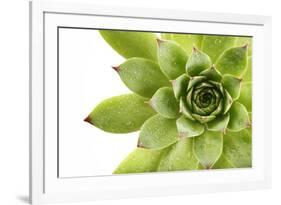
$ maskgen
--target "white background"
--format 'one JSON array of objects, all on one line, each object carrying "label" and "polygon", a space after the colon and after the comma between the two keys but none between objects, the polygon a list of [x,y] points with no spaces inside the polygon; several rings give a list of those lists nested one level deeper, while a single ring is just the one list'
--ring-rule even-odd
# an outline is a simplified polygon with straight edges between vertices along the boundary
[{"label": "white background", "polygon": [[[0,34],[0,143],[0,160],[1,164],[0,175],[0,204],[9,205],[26,204],[28,195],[28,2],[23,0],[1,1],[0,12],[1,31]],[[281,27],[280,29],[281,19],[280,7],[277,0],[264,0],[256,1],[236,0],[231,2],[223,0],[202,1],[176,0],[169,1],[151,0],[121,0],[117,1],[111,0],[103,0],[102,4],[125,6],[196,10],[205,11],[225,12],[270,15],[273,17],[273,111],[273,188],[270,190],[265,190],[234,193],[222,193],[202,195],[195,195],[159,198],[135,199],[81,203],[82,204],[120,204],[124,205],[139,204],[199,204],[226,204],[230,205],[245,204],[280,204],[281,176],[281,165],[280,161],[281,151],[281,140],[280,133],[278,129],[280,120],[281,112],[278,105],[281,99],[280,94],[280,80],[278,76],[281,75],[279,59],[281,40]],[[81,0],[79,2],[97,2],[99,1]]]},{"label": "white background", "polygon": [[[84,121],[94,107],[102,101],[113,96],[124,94],[131,93],[121,80],[119,76],[111,66],[121,64],[125,59],[115,52],[102,38],[97,30],[83,29],[72,29],[60,28],[59,34],[60,54],[59,61],[60,79],[59,86],[60,92],[59,105],[59,124],[60,129],[59,138],[60,139],[59,146],[59,169],[60,177],[94,176],[101,175],[111,175],[120,162],[136,147],[138,135],[138,132],[126,134],[114,134],[105,132]],[[51,80],[46,79],[46,88],[49,84]],[[48,38],[45,43],[48,44]],[[50,39],[50,43],[54,43]]]}]

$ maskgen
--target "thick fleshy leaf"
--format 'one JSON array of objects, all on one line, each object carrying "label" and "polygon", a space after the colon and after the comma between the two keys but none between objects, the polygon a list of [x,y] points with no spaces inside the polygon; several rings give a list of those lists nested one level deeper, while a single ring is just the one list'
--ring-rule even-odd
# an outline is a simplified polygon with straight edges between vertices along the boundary
[{"label": "thick fleshy leaf", "polygon": [[178,141],[176,144],[172,145],[172,146],[171,150],[164,155],[160,162],[158,169],[158,171],[175,171],[190,170],[194,170],[198,169],[198,161],[194,155],[193,152],[193,139],[191,138],[186,138]]},{"label": "thick fleshy leaf", "polygon": [[181,116],[176,122],[178,131],[181,138],[188,137],[192,137],[200,135],[204,132],[204,125],[196,121],[194,121],[184,117],[185,116]]},{"label": "thick fleshy leaf", "polygon": [[243,75],[243,82],[251,82],[252,80],[252,57],[248,57],[247,69],[245,73]]},{"label": "thick fleshy leaf", "polygon": [[217,81],[215,82],[220,82],[222,78],[221,74],[220,73],[215,67],[214,65],[210,68],[205,70],[200,73],[200,76],[204,76],[207,77],[208,80]]},{"label": "thick fleshy leaf", "polygon": [[187,91],[188,91],[196,85],[206,80],[207,78],[204,76],[194,76],[196,77],[191,77],[189,81]]},{"label": "thick fleshy leaf", "polygon": [[227,127],[230,117],[229,114],[227,114],[225,115],[217,116],[216,119],[213,120],[207,123],[207,129],[211,131],[225,131]]},{"label": "thick fleshy leaf", "polygon": [[121,55],[126,58],[137,57],[146,58],[152,60],[157,61],[157,45],[156,41],[157,37],[155,34],[147,32],[139,32],[123,31],[105,30],[101,30],[99,31],[101,35],[110,46]]},{"label": "thick fleshy leaf", "polygon": [[186,51],[177,44],[172,41],[165,41],[157,39],[158,45],[158,61],[161,69],[164,74],[170,79],[174,79],[185,73],[185,67],[188,57]]},{"label": "thick fleshy leaf", "polygon": [[235,132],[227,131],[225,135],[224,136],[224,147],[223,154],[228,161],[234,166],[238,168],[247,167],[251,167],[252,163],[252,143],[251,130],[252,129],[248,128],[242,130],[238,132]]},{"label": "thick fleshy leaf", "polygon": [[186,66],[186,70],[189,76],[196,76],[204,70],[210,68],[212,64],[211,61],[211,60],[207,54],[206,54],[194,47],[193,50],[193,51],[187,62]]},{"label": "thick fleshy leaf", "polygon": [[242,79],[231,75],[225,74],[222,79],[222,84],[223,86],[228,92],[231,96],[233,100],[239,99],[238,98],[240,94]]},{"label": "thick fleshy leaf", "polygon": [[117,71],[125,85],[132,91],[144,97],[150,98],[160,87],[169,86],[171,85],[166,77],[161,71],[158,64],[154,63],[153,61],[141,58],[130,58],[118,67],[112,67]]},{"label": "thick fleshy leaf", "polygon": [[148,104],[144,102],[146,99],[134,94],[126,94],[107,99],[98,104],[90,114],[85,120],[86,121],[103,130],[107,132],[118,133],[126,133],[133,132],[139,130],[143,123],[150,117],[156,113]]},{"label": "thick fleshy leaf", "polygon": [[168,87],[164,87],[162,88],[161,88],[154,94],[149,102],[153,109],[161,115],[166,118],[175,118],[180,115],[179,110],[179,103],[176,99],[173,92],[172,88]]},{"label": "thick fleshy leaf", "polygon": [[192,114],[192,115],[195,119],[201,123],[206,123],[211,121],[215,119],[217,117],[213,115],[206,116],[202,116],[197,114]]},{"label": "thick fleshy leaf", "polygon": [[224,102],[223,99],[221,99],[218,106],[217,107],[211,114],[211,115],[215,115],[216,116],[222,113],[224,107],[222,106],[224,106]]},{"label": "thick fleshy leaf", "polygon": [[158,114],[157,114],[146,121],[141,128],[138,146],[153,149],[161,149],[167,147],[172,144],[179,140],[179,137],[176,125],[176,120],[174,119],[169,119],[165,118]]},{"label": "thick fleshy leaf", "polygon": [[163,150],[153,150],[141,148],[137,148],[127,156],[118,166],[114,172],[114,174],[138,173],[148,172],[152,172],[156,171],[163,152]]},{"label": "thick fleshy leaf", "polygon": [[181,97],[180,100],[180,113],[181,113],[187,118],[194,121],[195,120],[192,115],[192,113],[188,107],[187,103],[184,97]]},{"label": "thick fleshy leaf", "polygon": [[240,96],[238,100],[238,102],[242,103],[246,108],[248,112],[251,112],[252,110],[252,83],[250,82],[245,82],[247,83],[242,83],[242,86]]},{"label": "thick fleshy leaf", "polygon": [[190,108],[192,108],[192,104],[193,100],[192,99],[194,87],[189,88],[191,89],[188,88],[188,91],[186,97],[181,97],[184,99],[185,99],[186,104],[188,109],[189,110],[193,112],[194,111]]},{"label": "thick fleshy leaf", "polygon": [[225,89],[223,87],[221,83],[215,81],[209,80],[208,82],[215,86],[221,93],[221,94],[225,95],[224,94]]},{"label": "thick fleshy leaf", "polygon": [[191,54],[193,47],[194,46],[199,49],[201,48],[201,44],[203,36],[204,35],[197,34],[199,35],[193,34],[170,34],[164,33],[166,34],[161,34],[162,38],[165,39],[169,40],[173,40],[176,42],[187,51],[188,54]]},{"label": "thick fleshy leaf", "polygon": [[252,37],[237,37],[236,44],[236,46],[243,46],[247,44],[248,46],[248,56],[252,56]]},{"label": "thick fleshy leaf", "polygon": [[228,126],[228,130],[229,129],[232,131],[239,131],[245,128],[250,127],[250,121],[249,117],[248,112],[245,106],[238,102],[234,102],[230,110],[230,118]]},{"label": "thick fleshy leaf", "polygon": [[235,37],[227,36],[209,35],[204,35],[202,42],[201,50],[207,54],[211,59],[214,64],[218,58],[223,52],[229,48],[234,46],[235,41]]},{"label": "thick fleshy leaf", "polygon": [[223,101],[224,105],[223,114],[226,114],[228,112],[232,105],[233,101],[231,96],[228,92],[228,91],[225,90],[224,93],[224,97]]},{"label": "thick fleshy leaf", "polygon": [[194,153],[201,165],[208,169],[212,167],[214,164],[219,158],[222,152],[223,148],[223,133],[219,132],[205,131],[203,134],[194,138]]},{"label": "thick fleshy leaf", "polygon": [[227,158],[226,158],[224,154],[221,154],[221,155],[217,162],[213,165],[212,169],[224,169],[235,168],[235,166],[230,163],[232,162],[229,162]]},{"label": "thick fleshy leaf", "polygon": [[216,66],[219,71],[223,74],[229,74],[239,77],[245,72],[247,64],[247,46],[243,46],[241,47],[237,47],[231,48],[226,51],[221,55],[217,61]]},{"label": "thick fleshy leaf", "polygon": [[185,74],[184,74],[180,76],[179,77],[172,81],[172,83],[174,94],[177,100],[179,100],[181,96],[185,96],[187,91],[188,81],[189,83],[189,77]]}]

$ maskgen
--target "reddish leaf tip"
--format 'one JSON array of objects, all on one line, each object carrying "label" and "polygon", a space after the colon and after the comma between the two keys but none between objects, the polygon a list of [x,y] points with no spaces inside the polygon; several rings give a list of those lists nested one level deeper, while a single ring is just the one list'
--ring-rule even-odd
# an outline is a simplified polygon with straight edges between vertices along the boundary
[{"label": "reddish leaf tip", "polygon": [[148,105],[150,105],[153,109],[154,107],[152,100],[151,98],[150,100],[146,101]]},{"label": "reddish leaf tip", "polygon": [[188,134],[189,133],[183,132],[179,132],[178,139],[182,139],[186,137]]},{"label": "reddish leaf tip", "polygon": [[144,101],[144,103],[152,107],[152,103],[149,99],[148,101]]},{"label": "reddish leaf tip", "polygon": [[247,43],[243,45],[242,48],[247,49],[249,45],[247,44],[249,43]]},{"label": "reddish leaf tip", "polygon": [[145,148],[141,141],[139,140],[141,139],[138,139],[137,146],[139,148]]},{"label": "reddish leaf tip", "polygon": [[120,66],[110,66],[117,72],[121,71],[120,70]]},{"label": "reddish leaf tip", "polygon": [[193,53],[198,52],[198,50],[195,45],[194,43],[193,46],[192,51],[195,52]]},{"label": "reddish leaf tip", "polygon": [[93,124],[91,121],[91,120],[90,116],[87,116],[84,120],[84,121],[89,123],[92,124]]},{"label": "reddish leaf tip", "polygon": [[157,41],[157,45],[160,46],[162,42],[163,43],[165,41],[159,38],[157,38],[156,41]]},{"label": "reddish leaf tip", "polygon": [[251,123],[249,122],[246,123],[246,128],[250,128],[251,127]]}]

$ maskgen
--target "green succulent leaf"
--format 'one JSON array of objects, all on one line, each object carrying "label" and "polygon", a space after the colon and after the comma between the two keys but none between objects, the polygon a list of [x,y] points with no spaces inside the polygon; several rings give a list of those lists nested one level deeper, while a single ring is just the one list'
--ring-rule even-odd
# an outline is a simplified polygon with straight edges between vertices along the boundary
[{"label": "green succulent leaf", "polygon": [[224,104],[224,101],[222,100],[220,100],[219,104],[215,110],[211,113],[211,115],[215,115],[216,116],[222,113],[223,108]]},{"label": "green succulent leaf", "polygon": [[240,94],[241,87],[241,83],[242,79],[236,77],[231,75],[225,74],[222,79],[222,84],[223,86],[228,92],[231,96],[233,100],[239,99],[238,98]]},{"label": "green succulent leaf", "polygon": [[216,81],[217,82],[221,82],[222,77],[219,71],[216,69],[214,65],[210,68],[205,70],[200,73],[200,76],[203,76],[207,77],[208,80]]},{"label": "green succulent leaf", "polygon": [[252,57],[250,57],[252,56],[248,57],[248,60],[246,72],[243,74],[243,82],[251,82],[252,80]]},{"label": "green succulent leaf", "polygon": [[132,91],[144,97],[150,98],[160,87],[171,86],[168,80],[161,71],[158,64],[154,63],[153,61],[141,58],[130,58],[118,67],[113,67],[118,73],[120,77],[126,86]]},{"label": "green succulent leaf", "polygon": [[187,62],[186,67],[186,72],[187,72],[189,76],[196,76],[204,70],[210,68],[212,64],[211,61],[210,57],[206,54],[194,47],[191,55]]},{"label": "green succulent leaf", "polygon": [[193,47],[194,46],[199,49],[201,48],[201,44],[203,36],[204,35],[197,34],[199,35],[191,34],[170,34],[164,33],[160,36],[164,39],[169,40],[173,40],[179,44],[179,45],[185,49],[188,54],[191,54]]},{"label": "green succulent leaf", "polygon": [[153,172],[157,170],[163,151],[164,150],[153,150],[141,148],[137,148],[127,156],[119,165],[114,172],[114,174],[138,173],[149,172]]},{"label": "green succulent leaf", "polygon": [[188,84],[187,91],[188,91],[194,87],[196,85],[206,80],[207,78],[204,76],[194,76],[196,77],[191,77]]},{"label": "green succulent leaf", "polygon": [[200,115],[196,114],[192,114],[192,115],[195,119],[201,123],[206,123],[211,121],[215,119],[217,117],[213,115],[205,116]]},{"label": "green succulent leaf", "polygon": [[153,149],[161,149],[167,147],[172,144],[176,142],[179,138],[176,125],[176,120],[174,119],[169,119],[165,118],[158,114],[157,114],[146,121],[141,128],[138,146]]},{"label": "green succulent leaf", "polygon": [[139,130],[143,123],[149,118],[155,114],[155,111],[147,104],[143,102],[147,99],[134,94],[126,94],[107,99],[98,104],[90,114],[85,120],[96,127],[101,129],[107,132],[118,133],[126,133],[133,132]]},{"label": "green succulent leaf", "polygon": [[226,159],[234,166],[238,168],[249,167],[253,166],[252,165],[252,148],[251,129],[249,128],[242,130],[238,132],[227,131],[225,135],[224,136],[224,147],[223,154]]},{"label": "green succulent leaf", "polygon": [[232,162],[228,161],[228,160],[223,153],[218,160],[213,166],[212,169],[222,169],[235,168],[235,166],[230,163]]},{"label": "green succulent leaf", "polygon": [[250,121],[249,116],[247,110],[245,106],[238,102],[234,102],[230,110],[230,119],[228,125],[228,129],[230,129],[232,131],[236,131],[236,132],[241,130],[250,126]]},{"label": "green succulent leaf", "polygon": [[161,69],[164,74],[170,79],[174,79],[185,73],[185,65],[187,61],[188,57],[186,51],[173,41],[165,41],[157,39],[158,45],[158,61]]},{"label": "green succulent leaf", "polygon": [[221,54],[226,50],[234,45],[236,39],[235,38],[235,37],[226,36],[210,35],[206,35],[203,37],[201,49],[204,52],[211,58],[212,62],[216,62],[216,61]]},{"label": "green succulent leaf", "polygon": [[252,56],[252,37],[237,37],[236,44],[236,46],[241,46],[248,45],[248,56]]},{"label": "green succulent leaf", "polygon": [[223,148],[223,133],[219,132],[205,131],[203,134],[194,138],[194,145],[193,147],[195,156],[196,156],[202,166],[207,169],[211,168],[214,164],[219,158],[222,152]]},{"label": "green succulent leaf", "polygon": [[229,114],[227,114],[225,115],[217,116],[216,119],[215,119],[211,121],[206,124],[207,125],[207,129],[211,131],[225,131],[226,129],[230,118]]},{"label": "green succulent leaf", "polygon": [[189,77],[185,74],[184,74],[180,76],[179,77],[172,81],[172,83],[174,94],[177,100],[179,100],[181,96],[185,96],[187,91],[188,81],[189,83]]},{"label": "green succulent leaf", "polygon": [[216,66],[219,71],[223,74],[229,74],[239,77],[245,72],[247,64],[247,46],[243,46],[241,47],[237,47],[231,48],[227,50],[221,55],[217,61]]},{"label": "green succulent leaf", "polygon": [[172,88],[168,87],[164,87],[162,88],[161,88],[154,94],[149,102],[153,109],[161,115],[166,118],[176,118],[178,115],[179,117],[179,103],[176,99],[173,92]]},{"label": "green succulent leaf", "polygon": [[204,125],[196,121],[194,121],[184,117],[185,116],[182,116],[178,119],[177,119],[176,123],[179,134],[179,135],[181,138],[188,137],[192,137],[200,135],[204,132]]},{"label": "green succulent leaf", "polygon": [[155,34],[147,32],[138,32],[124,31],[104,30],[100,30],[99,32],[106,42],[116,51],[125,58],[138,57],[144,58],[152,60],[157,61],[157,45],[156,41],[157,37]]},{"label": "green succulent leaf", "polygon": [[226,114],[229,110],[231,107],[233,103],[233,100],[231,96],[228,92],[229,91],[224,90],[224,97],[223,101],[224,105],[223,114]]},{"label": "green succulent leaf", "polygon": [[192,113],[188,107],[188,106],[185,99],[183,98],[185,97],[181,97],[180,100],[180,113],[181,113],[187,118],[191,120],[195,120],[192,115]]},{"label": "green succulent leaf", "polygon": [[185,138],[180,140],[172,146],[171,150],[164,155],[160,162],[158,169],[158,171],[172,171],[191,170],[196,170],[198,167],[198,161],[194,155],[193,152],[193,139],[191,138]]},{"label": "green succulent leaf", "polygon": [[242,83],[242,86],[240,96],[238,100],[238,102],[242,103],[246,108],[248,112],[252,112],[252,83],[250,82],[245,82],[247,83]]}]

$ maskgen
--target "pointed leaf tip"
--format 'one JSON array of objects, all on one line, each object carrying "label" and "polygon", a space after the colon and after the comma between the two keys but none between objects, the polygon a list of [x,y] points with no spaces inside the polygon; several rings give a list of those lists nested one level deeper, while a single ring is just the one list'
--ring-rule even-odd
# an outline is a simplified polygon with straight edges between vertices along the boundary
[{"label": "pointed leaf tip", "polygon": [[162,45],[160,44],[164,42],[165,41],[159,38],[157,38],[156,41],[158,46]]},{"label": "pointed leaf tip", "polygon": [[241,47],[247,49],[249,45],[248,43],[245,44]]},{"label": "pointed leaf tip", "polygon": [[246,128],[251,128],[252,126],[251,122],[249,120],[246,124]]},{"label": "pointed leaf tip", "polygon": [[198,52],[198,50],[194,44],[193,43],[192,51],[195,52],[193,53]]},{"label": "pointed leaf tip", "polygon": [[140,142],[140,138],[139,138],[137,143],[137,147],[140,148],[145,148],[141,141]]},{"label": "pointed leaf tip", "polygon": [[120,71],[120,66],[111,66],[113,70],[114,69],[117,73]]},{"label": "pointed leaf tip", "polygon": [[175,80],[169,80],[169,81],[174,87],[175,83]]},{"label": "pointed leaf tip", "polygon": [[91,121],[91,120],[90,116],[87,116],[84,120],[84,121],[89,123],[92,124],[93,124]]}]

